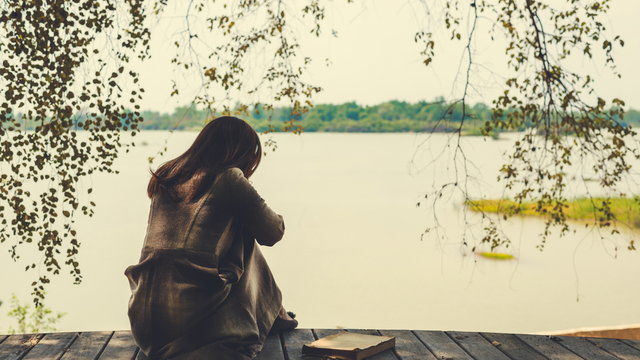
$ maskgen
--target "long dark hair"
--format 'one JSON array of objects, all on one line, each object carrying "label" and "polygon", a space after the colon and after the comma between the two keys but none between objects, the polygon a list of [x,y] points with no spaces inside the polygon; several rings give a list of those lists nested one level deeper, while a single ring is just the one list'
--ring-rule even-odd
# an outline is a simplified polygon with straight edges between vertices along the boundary
[{"label": "long dark hair", "polygon": [[[220,172],[233,167],[240,168],[247,179],[253,174],[261,161],[262,149],[259,138],[255,130],[245,121],[235,117],[223,116],[212,120],[202,129],[189,149],[178,157],[162,164],[155,172],[150,169],[151,177],[147,189],[147,193],[150,198],[157,193],[163,193],[168,195],[175,201],[182,201],[193,202],[200,198],[207,190]],[[177,186],[193,178],[195,182],[185,191],[184,198],[178,194]]]}]

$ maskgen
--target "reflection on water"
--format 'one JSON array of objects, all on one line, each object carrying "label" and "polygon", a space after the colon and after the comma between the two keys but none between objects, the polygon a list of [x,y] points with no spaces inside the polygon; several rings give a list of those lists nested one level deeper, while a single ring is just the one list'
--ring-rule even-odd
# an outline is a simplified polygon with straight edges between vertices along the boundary
[{"label": "reflection on water", "polygon": [[[615,242],[602,242],[596,232],[581,228],[568,237],[551,239],[542,253],[535,248],[543,222],[533,218],[517,218],[501,225],[514,244],[503,251],[514,254],[517,260],[501,262],[478,258],[460,243],[464,234],[469,241],[477,241],[480,232],[472,227],[465,228],[460,198],[453,193],[445,195],[435,208],[415,205],[432,186],[443,183],[456,171],[447,160],[452,154],[446,147],[446,135],[434,135],[416,154],[416,149],[426,136],[411,134],[308,134],[299,135],[275,134],[279,149],[268,154],[251,181],[271,206],[285,217],[287,235],[275,247],[263,249],[284,295],[285,307],[297,313],[301,327],[326,327],[476,330],[508,332],[531,332],[593,326],[640,323],[640,287],[636,285],[640,269],[640,254],[625,250],[625,240],[636,234],[624,233],[616,240],[621,249],[614,253]],[[149,202],[145,194],[148,179],[147,158],[163,147],[164,139],[169,139],[169,153],[156,161],[156,165],[184,151],[197,133],[146,132],[135,137],[148,145],[136,147],[116,163],[122,174],[100,175],[85,180],[84,186],[94,185],[93,200],[99,205],[93,218],[77,218],[82,247],[81,265],[85,277],[82,285],[75,286],[65,279],[55,279],[49,290],[48,306],[69,313],[58,325],[60,331],[128,329],[126,312],[129,289],[123,270],[137,261],[146,226]],[[469,185],[474,197],[502,197],[501,186],[495,181],[501,153],[511,142],[466,138],[463,145],[475,168],[468,168],[476,178]],[[0,271],[13,276],[3,278],[0,300],[6,301],[0,309],[0,330],[6,330],[7,301],[13,292],[27,300],[32,273],[24,273],[22,264],[12,264],[4,254]],[[441,227],[420,241],[420,234],[432,221],[435,210]],[[437,161],[419,173],[418,168],[440,153]],[[478,223],[478,216],[469,212],[467,223]],[[415,164],[408,164],[415,154]],[[570,187],[579,194],[578,186]]]}]

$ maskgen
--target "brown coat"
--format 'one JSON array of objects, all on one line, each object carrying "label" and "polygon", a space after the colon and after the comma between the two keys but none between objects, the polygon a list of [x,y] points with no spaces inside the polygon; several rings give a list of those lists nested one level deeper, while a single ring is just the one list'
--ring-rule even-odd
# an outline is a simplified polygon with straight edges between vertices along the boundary
[{"label": "brown coat", "polygon": [[230,168],[218,176],[207,193],[194,203],[174,202],[164,196],[154,195],[151,203],[147,230],[139,263],[128,267],[125,271],[132,291],[128,313],[134,338],[141,349],[149,358],[182,360],[205,359],[251,359],[259,351],[281,307],[281,294],[255,241],[263,245],[272,246],[282,238],[284,231],[283,218],[270,209],[238,168]]}]

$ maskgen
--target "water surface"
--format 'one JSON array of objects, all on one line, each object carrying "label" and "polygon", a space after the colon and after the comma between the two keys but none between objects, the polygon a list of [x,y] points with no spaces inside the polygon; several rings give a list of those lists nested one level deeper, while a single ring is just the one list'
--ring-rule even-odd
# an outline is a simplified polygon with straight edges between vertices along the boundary
[{"label": "water surface", "polygon": [[[543,252],[536,250],[543,222],[533,218],[512,219],[501,227],[514,244],[507,250],[517,256],[516,261],[498,262],[475,257],[468,247],[460,246],[463,238],[471,243],[479,241],[478,215],[468,213],[464,219],[461,200],[455,191],[445,193],[435,207],[416,206],[433,187],[455,178],[455,168],[450,160],[456,147],[447,147],[447,135],[433,135],[425,144],[425,134],[361,134],[307,133],[302,135],[272,134],[278,145],[276,152],[269,152],[251,181],[272,208],[284,216],[287,231],[282,241],[272,248],[262,248],[283,293],[285,307],[297,313],[301,327],[330,328],[451,329],[465,331],[534,332],[585,327],[640,323],[640,288],[636,283],[640,270],[640,253],[623,250],[626,239],[637,235],[625,232],[612,242],[601,241],[596,232],[579,227],[574,235],[551,239]],[[64,276],[55,279],[49,289],[48,306],[68,313],[56,327],[61,331],[128,329],[126,313],[129,289],[123,270],[137,262],[146,227],[149,205],[145,187],[149,178],[147,162],[168,140],[168,153],[156,160],[156,165],[181,153],[191,144],[197,133],[144,132],[135,137],[138,145],[116,162],[121,174],[98,174],[84,180],[83,186],[93,186],[92,200],[98,205],[94,218],[78,217],[77,222],[82,243],[80,263],[85,279],[81,285],[72,285]],[[463,147],[473,166],[469,168],[475,177],[468,185],[475,197],[500,197],[504,192],[496,179],[503,151],[512,145],[508,140],[496,141],[465,137]],[[33,272],[23,272],[24,264],[13,264],[5,254],[0,264],[3,277],[0,299],[6,302],[0,309],[0,330],[5,332],[9,298],[12,292],[27,300]],[[442,226],[421,240],[424,229],[433,224],[434,212]],[[580,194],[578,185],[570,190]]]}]

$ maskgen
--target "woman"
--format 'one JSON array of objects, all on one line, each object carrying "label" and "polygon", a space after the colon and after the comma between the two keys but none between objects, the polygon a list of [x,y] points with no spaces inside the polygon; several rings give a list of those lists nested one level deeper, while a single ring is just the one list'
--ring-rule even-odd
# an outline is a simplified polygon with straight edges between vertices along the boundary
[{"label": "woman", "polygon": [[287,313],[282,306],[281,293],[264,258],[256,244],[272,246],[282,238],[285,228],[282,216],[271,210],[248,181],[260,163],[262,151],[258,135],[247,123],[238,118],[224,116],[209,122],[184,154],[160,166],[152,175],[147,190],[151,203],[147,230],[139,263],[128,267],[125,272],[132,291],[128,313],[134,338],[144,354],[151,359],[252,359],[259,352],[269,331],[293,329],[298,325],[292,313]]}]

